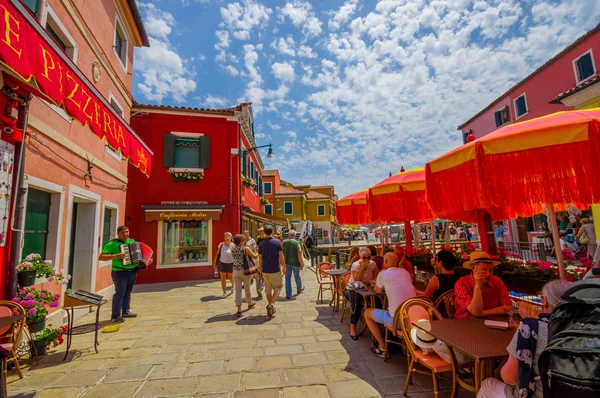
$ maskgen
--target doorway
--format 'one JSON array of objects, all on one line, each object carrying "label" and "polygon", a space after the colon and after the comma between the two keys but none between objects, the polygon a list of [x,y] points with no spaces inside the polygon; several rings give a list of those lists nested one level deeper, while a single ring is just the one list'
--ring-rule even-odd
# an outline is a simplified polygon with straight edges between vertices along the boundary
[{"label": "doorway", "polygon": [[96,258],[94,258],[95,240],[97,226],[96,221],[97,202],[92,201],[86,198],[74,196],[73,199],[70,223],[70,231],[68,272],[72,277],[67,287],[74,290],[78,290],[95,291],[95,277],[94,277]]}]

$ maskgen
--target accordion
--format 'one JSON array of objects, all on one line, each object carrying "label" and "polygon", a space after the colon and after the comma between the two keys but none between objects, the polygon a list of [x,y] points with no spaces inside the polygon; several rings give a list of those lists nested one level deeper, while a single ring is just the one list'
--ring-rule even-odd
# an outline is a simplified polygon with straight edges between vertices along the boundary
[{"label": "accordion", "polygon": [[149,262],[153,256],[153,252],[151,248],[143,243],[138,242],[130,244],[124,244],[120,245],[121,254],[125,252],[126,256],[123,260],[123,265],[135,265],[139,269],[146,269]]}]

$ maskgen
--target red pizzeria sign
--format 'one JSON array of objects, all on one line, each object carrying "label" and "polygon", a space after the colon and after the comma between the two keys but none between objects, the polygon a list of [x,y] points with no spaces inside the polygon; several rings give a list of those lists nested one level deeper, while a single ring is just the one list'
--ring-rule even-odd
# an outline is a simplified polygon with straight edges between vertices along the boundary
[{"label": "red pizzeria sign", "polygon": [[10,0],[0,0],[0,62],[24,81],[36,87],[37,91],[48,100],[61,107],[71,116],[84,125],[88,125],[100,139],[105,139],[110,147],[121,152],[124,157],[129,159],[130,163],[139,168],[144,174],[149,175],[151,164],[151,153],[125,122],[120,119],[100,96],[93,86],[74,65],[70,67],[65,55],[54,49],[47,39],[42,36],[29,21],[29,15],[25,16]]}]

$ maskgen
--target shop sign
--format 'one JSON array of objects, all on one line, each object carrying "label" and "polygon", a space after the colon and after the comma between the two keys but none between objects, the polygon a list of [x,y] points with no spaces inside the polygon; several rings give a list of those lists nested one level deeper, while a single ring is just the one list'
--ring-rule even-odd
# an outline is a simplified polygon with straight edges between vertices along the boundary
[{"label": "shop sign", "polygon": [[145,221],[167,221],[190,220],[219,220],[221,211],[217,210],[208,211],[202,210],[174,211],[152,211],[146,210],[145,217]]},{"label": "shop sign", "polygon": [[206,201],[161,201],[161,205],[206,205],[209,203]]},{"label": "shop sign", "polygon": [[149,175],[151,164],[151,153],[132,132],[127,124],[119,118],[97,94],[89,81],[80,79],[74,65],[64,59],[65,55],[60,55],[37,30],[32,24],[10,0],[0,0],[0,63],[26,82],[34,86],[45,99],[64,109],[69,115],[90,128],[99,138],[106,141],[110,147],[118,151],[145,174]]}]

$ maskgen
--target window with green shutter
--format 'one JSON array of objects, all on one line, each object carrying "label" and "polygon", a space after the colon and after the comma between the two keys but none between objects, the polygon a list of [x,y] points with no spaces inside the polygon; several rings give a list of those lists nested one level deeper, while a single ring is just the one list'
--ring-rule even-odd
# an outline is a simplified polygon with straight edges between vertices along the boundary
[{"label": "window with green shutter", "polygon": [[588,52],[580,57],[575,61],[575,65],[577,70],[578,83],[594,75],[595,74],[593,62],[591,52]]},{"label": "window with green shutter", "polygon": [[184,168],[201,168],[205,169],[210,167],[210,137],[206,136],[200,136],[196,138],[181,137],[171,134],[164,135],[163,162],[163,167]]},{"label": "window with green shutter", "polygon": [[265,205],[264,206],[264,213],[268,215],[273,215],[272,208],[272,204],[267,204]]},{"label": "window with green shutter", "polygon": [[25,218],[24,242],[22,258],[32,253],[38,253],[45,259],[48,234],[48,230],[51,200],[51,194],[47,192],[29,188],[27,196],[27,204]]},{"label": "window with green shutter", "polygon": [[319,205],[318,204],[317,209],[318,216],[325,216],[325,205]]},{"label": "window with green shutter", "polygon": [[264,194],[272,194],[272,183],[270,182],[265,182],[263,183],[264,187]]},{"label": "window with green shutter", "polygon": [[102,246],[103,248],[110,239],[111,235],[111,225],[112,217],[113,213],[115,210],[109,208],[105,208],[104,215],[103,223],[102,242]]},{"label": "window with green shutter", "polygon": [[524,94],[520,96],[514,101],[515,107],[516,118],[518,118],[528,113],[528,111],[525,94]]},{"label": "window with green shutter", "polygon": [[293,213],[293,203],[291,202],[284,202],[284,215],[292,215]]}]

